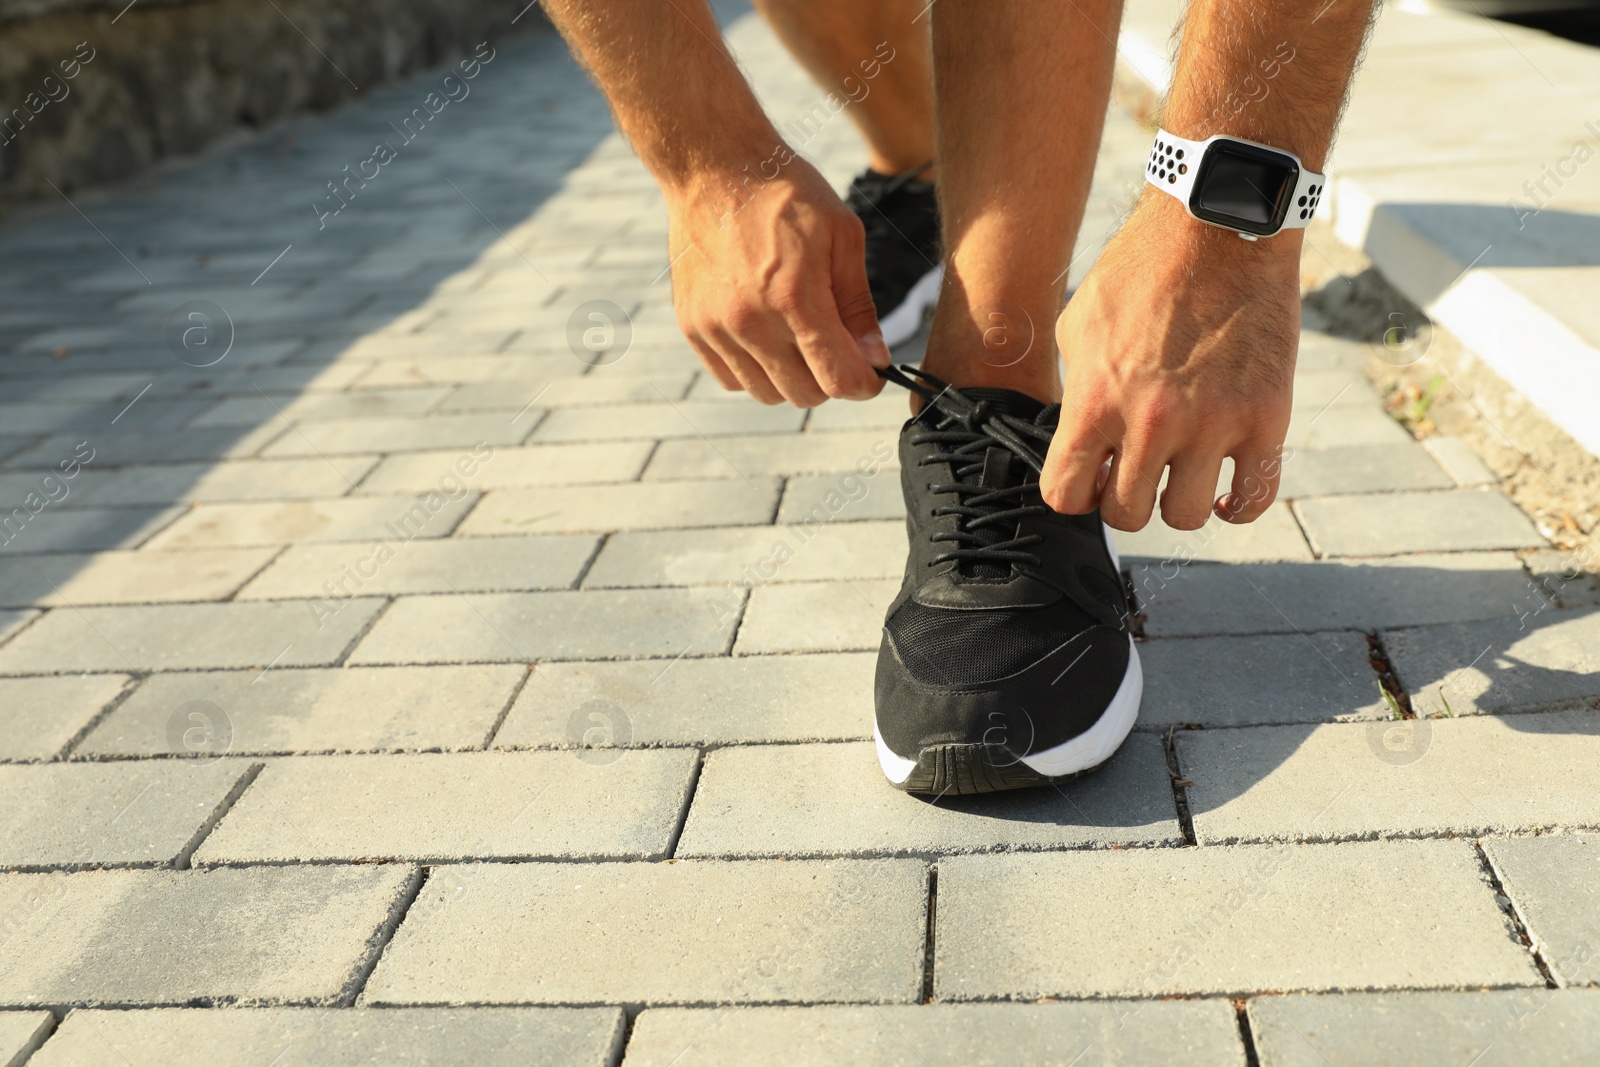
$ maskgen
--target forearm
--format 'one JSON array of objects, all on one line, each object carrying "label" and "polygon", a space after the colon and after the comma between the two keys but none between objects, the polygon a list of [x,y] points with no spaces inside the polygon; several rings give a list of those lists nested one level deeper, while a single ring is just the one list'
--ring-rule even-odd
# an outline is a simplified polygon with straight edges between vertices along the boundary
[{"label": "forearm", "polygon": [[1175,77],[1162,118],[1164,126],[1176,135],[1198,140],[1214,134],[1227,134],[1295,152],[1310,170],[1322,170],[1376,3],[1368,0],[1193,0],[1187,15]]},{"label": "forearm", "polygon": [[621,129],[652,174],[670,189],[737,174],[742,168],[772,156],[782,142],[729,53],[706,0],[543,0],[545,10],[605,94]]}]

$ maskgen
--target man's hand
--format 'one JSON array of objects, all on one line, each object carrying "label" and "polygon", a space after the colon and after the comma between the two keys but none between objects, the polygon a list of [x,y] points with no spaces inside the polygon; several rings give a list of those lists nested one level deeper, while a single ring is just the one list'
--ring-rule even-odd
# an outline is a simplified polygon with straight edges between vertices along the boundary
[{"label": "man's hand", "polygon": [[830,397],[864,399],[877,394],[884,384],[871,368],[888,366],[891,357],[880,333],[865,272],[863,227],[858,219],[810,165],[779,147],[787,158],[775,179],[754,185],[736,199],[724,179],[710,176],[667,191],[674,300],[679,325],[704,364],[727,390],[743,389],[763,403],[814,407]]},{"label": "man's hand", "polygon": [[[1170,479],[1159,500],[1163,519],[1177,530],[1202,527],[1213,511],[1228,522],[1245,523],[1260,517],[1277,493],[1280,452],[1289,421],[1300,318],[1298,272],[1300,241],[1292,232],[1253,243],[1194,221],[1173,200],[1147,195],[1105,250],[1058,320],[1056,332],[1064,363],[1064,398],[1059,429],[1050,447],[1040,483],[1044,500],[1061,513],[1086,513],[1099,504],[1104,521],[1118,530],[1139,530],[1150,519],[1164,468],[1171,466]],[[1214,501],[1222,461],[1234,457],[1233,491]],[[1109,455],[1111,464],[1102,484],[1102,465]]]}]

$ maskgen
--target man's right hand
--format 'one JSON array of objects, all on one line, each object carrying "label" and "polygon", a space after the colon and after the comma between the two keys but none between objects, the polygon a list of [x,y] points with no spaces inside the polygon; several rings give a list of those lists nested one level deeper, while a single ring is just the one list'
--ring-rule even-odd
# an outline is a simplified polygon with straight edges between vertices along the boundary
[{"label": "man's right hand", "polygon": [[[701,360],[725,389],[746,391],[763,403],[814,407],[829,397],[863,399],[876,395],[885,383],[872,371],[891,362],[880,332],[865,272],[863,225],[813,167],[792,154],[775,179],[756,185],[746,172],[708,177],[666,190],[674,304],[679,325]],[[744,188],[742,207],[732,188]]]}]

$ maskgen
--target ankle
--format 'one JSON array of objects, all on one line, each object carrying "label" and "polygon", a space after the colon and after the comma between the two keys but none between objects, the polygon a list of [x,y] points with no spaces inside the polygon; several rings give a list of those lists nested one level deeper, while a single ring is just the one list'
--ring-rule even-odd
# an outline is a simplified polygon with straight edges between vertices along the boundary
[{"label": "ankle", "polygon": [[937,314],[921,368],[956,387],[989,387],[1013,390],[1050,404],[1061,399],[1062,388],[1053,335],[1053,319],[1041,330],[1021,308],[1012,308],[1009,313],[999,309],[973,319],[964,315],[961,322],[941,321]]}]

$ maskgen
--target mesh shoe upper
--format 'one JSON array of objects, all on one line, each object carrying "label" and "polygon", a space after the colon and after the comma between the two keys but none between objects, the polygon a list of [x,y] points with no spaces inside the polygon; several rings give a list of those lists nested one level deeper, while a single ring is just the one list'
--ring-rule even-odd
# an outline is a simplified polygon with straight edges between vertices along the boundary
[{"label": "mesh shoe upper", "polygon": [[883,317],[902,304],[917,281],[940,264],[940,231],[934,183],[916,180],[925,167],[890,176],[867,170],[853,181],[845,201],[861,220],[865,231],[865,257],[867,277],[878,314]]}]

